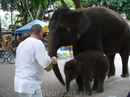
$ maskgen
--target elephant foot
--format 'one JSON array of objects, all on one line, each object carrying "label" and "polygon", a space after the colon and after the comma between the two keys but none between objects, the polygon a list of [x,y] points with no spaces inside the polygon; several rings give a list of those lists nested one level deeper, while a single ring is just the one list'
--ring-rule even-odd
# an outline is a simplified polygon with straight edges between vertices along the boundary
[{"label": "elephant foot", "polygon": [[123,78],[125,78],[129,77],[129,73],[125,73],[120,76]]},{"label": "elephant foot", "polygon": [[67,95],[67,93],[65,92],[62,97],[66,97]]},{"label": "elephant foot", "polygon": [[100,89],[96,91],[97,93],[101,93],[105,90],[102,89]]},{"label": "elephant foot", "polygon": [[82,89],[79,90],[78,88],[78,91],[79,93],[85,91]]},{"label": "elephant foot", "polygon": [[97,87],[95,86],[94,85],[93,90],[97,90]]},{"label": "elephant foot", "polygon": [[89,94],[89,96],[92,95],[91,90],[90,91],[86,91],[86,95]]},{"label": "elephant foot", "polygon": [[114,76],[115,74],[115,72],[109,72],[108,74],[108,78],[110,76]]}]

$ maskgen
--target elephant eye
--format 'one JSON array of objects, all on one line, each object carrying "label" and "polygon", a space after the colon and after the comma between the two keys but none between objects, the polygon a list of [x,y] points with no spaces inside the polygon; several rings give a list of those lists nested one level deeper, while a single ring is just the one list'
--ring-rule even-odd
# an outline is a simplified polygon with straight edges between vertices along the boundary
[{"label": "elephant eye", "polygon": [[68,28],[67,31],[70,32],[70,28]]}]

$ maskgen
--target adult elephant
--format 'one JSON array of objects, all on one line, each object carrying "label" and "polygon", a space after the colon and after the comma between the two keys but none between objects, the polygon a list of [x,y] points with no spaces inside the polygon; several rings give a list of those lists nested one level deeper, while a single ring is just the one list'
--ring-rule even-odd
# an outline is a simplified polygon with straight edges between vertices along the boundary
[{"label": "adult elephant", "polygon": [[[114,57],[116,53],[119,53],[121,57],[122,61],[122,72],[121,76],[123,77],[127,77],[129,76],[128,69],[128,60],[130,52],[130,28],[127,22],[121,15],[114,11],[113,10],[102,7],[90,7],[90,8],[74,10],[71,10],[67,8],[62,8],[55,11],[50,21],[49,28],[50,32],[49,47],[49,55],[52,56],[56,56],[58,48],[61,46],[64,46],[73,45],[73,50],[74,56],[86,50],[98,50],[106,54],[108,57],[110,61],[110,65],[109,76],[115,75]],[[62,77],[57,66],[57,64],[55,64],[53,69],[56,74],[56,75],[60,81],[64,84]]]}]

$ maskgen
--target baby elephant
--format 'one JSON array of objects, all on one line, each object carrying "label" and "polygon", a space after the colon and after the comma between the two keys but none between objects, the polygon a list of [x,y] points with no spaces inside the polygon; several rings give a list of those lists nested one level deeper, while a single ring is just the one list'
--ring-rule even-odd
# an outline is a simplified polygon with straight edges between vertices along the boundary
[{"label": "baby elephant", "polygon": [[66,79],[66,90],[68,94],[70,82],[75,78],[76,78],[76,81],[78,85],[78,90],[80,91],[78,92],[83,91],[83,86],[85,87],[86,91],[86,96],[88,91],[90,96],[91,94],[91,89],[90,84],[93,78],[94,80],[93,90],[95,90],[100,93],[103,92],[103,88],[104,80],[107,74],[109,67],[109,63],[107,57],[103,55],[104,54],[98,51],[86,51],[78,55],[73,59],[67,62],[66,63],[64,67],[64,71]]}]

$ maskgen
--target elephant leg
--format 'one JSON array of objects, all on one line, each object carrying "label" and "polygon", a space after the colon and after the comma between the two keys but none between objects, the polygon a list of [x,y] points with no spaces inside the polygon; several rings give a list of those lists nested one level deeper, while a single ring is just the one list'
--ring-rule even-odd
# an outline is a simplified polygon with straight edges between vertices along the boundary
[{"label": "elephant leg", "polygon": [[98,82],[97,79],[94,78],[94,81],[93,90],[97,90],[98,86]]},{"label": "elephant leg", "polygon": [[98,80],[98,87],[96,92],[100,93],[104,91],[103,88],[104,80]]},{"label": "elephant leg", "polygon": [[128,63],[129,55],[126,55],[120,54],[122,61],[122,72],[121,77],[126,78],[124,77],[129,77],[128,67]]},{"label": "elephant leg", "polygon": [[83,85],[82,76],[80,74],[76,79],[77,85],[78,85],[78,89],[79,93],[81,91],[83,91]]},{"label": "elephant leg", "polygon": [[111,55],[107,55],[107,56],[109,59],[109,63],[110,63],[108,76],[112,76],[115,75],[115,69],[114,60],[115,54]]},{"label": "elephant leg", "polygon": [[91,95],[92,94],[90,84],[91,81],[89,80],[83,79],[83,83],[86,90],[86,96],[87,94]]}]

